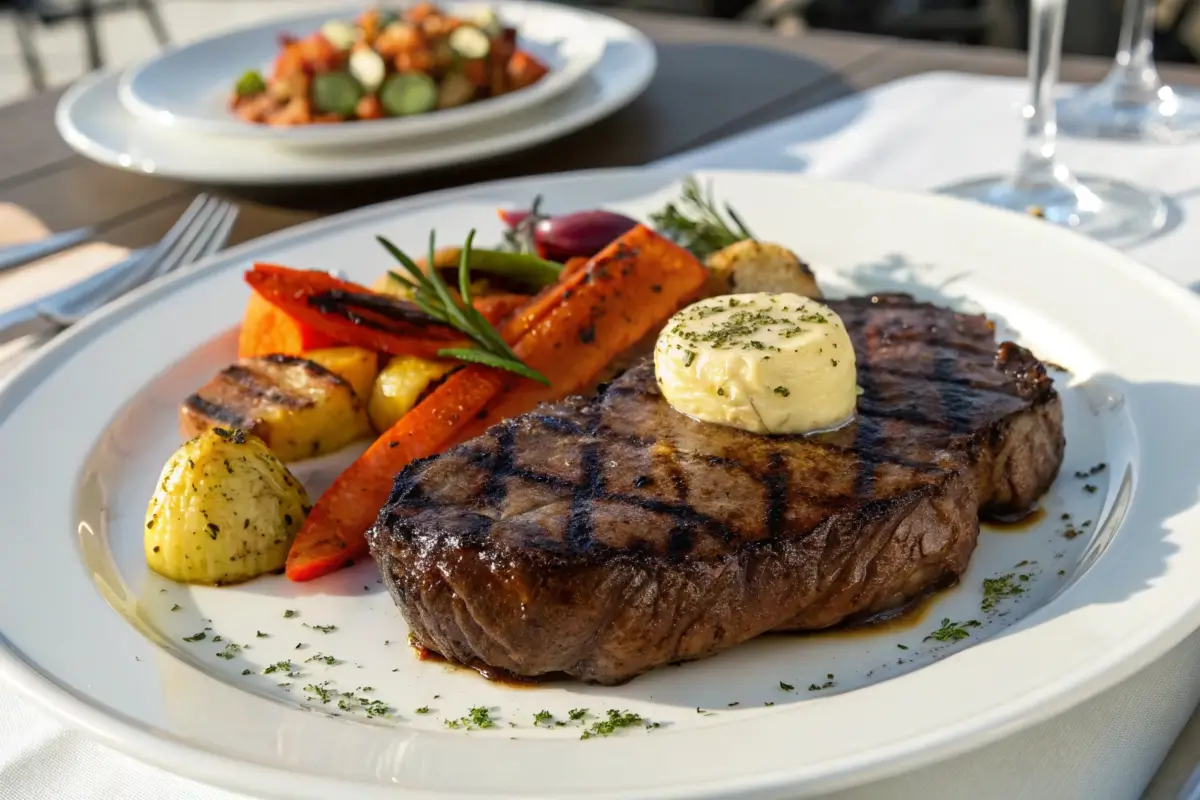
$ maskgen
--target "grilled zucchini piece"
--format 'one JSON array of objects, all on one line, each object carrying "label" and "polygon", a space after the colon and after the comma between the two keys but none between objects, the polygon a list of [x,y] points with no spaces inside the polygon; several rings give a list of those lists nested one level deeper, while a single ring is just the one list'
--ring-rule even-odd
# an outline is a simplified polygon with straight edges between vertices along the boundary
[{"label": "grilled zucchini piece", "polygon": [[241,360],[224,370],[185,401],[180,410],[181,427],[185,437],[192,437],[214,427],[242,429],[263,440],[279,459],[289,462],[334,452],[371,432],[365,404],[349,381],[313,361],[296,356],[271,355]]},{"label": "grilled zucchini piece", "polygon": [[376,378],[369,403],[369,414],[372,425],[379,432],[386,431],[413,408],[426,391],[456,366],[453,361],[434,360],[411,356],[392,357]]},{"label": "grilled zucchini piece", "polygon": [[283,568],[293,539],[310,508],[306,490],[261,440],[240,430],[213,428],[183,444],[167,462],[147,509],[144,530],[145,557],[150,568],[168,579],[181,582],[219,584],[236,583]]},{"label": "grilled zucchini piece", "polygon": [[706,296],[762,292],[777,293],[792,293],[819,300],[822,293],[810,268],[788,249],[778,245],[747,239],[726,247],[709,256],[706,263],[709,270],[709,279],[705,289]]}]

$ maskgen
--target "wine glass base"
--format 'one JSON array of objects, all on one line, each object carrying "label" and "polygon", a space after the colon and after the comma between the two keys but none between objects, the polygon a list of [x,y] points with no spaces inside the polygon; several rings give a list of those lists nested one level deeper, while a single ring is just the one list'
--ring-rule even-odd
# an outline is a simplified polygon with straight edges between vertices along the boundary
[{"label": "wine glass base", "polygon": [[1111,243],[1139,240],[1160,231],[1168,221],[1168,207],[1163,197],[1122,182],[1096,177],[1079,177],[1066,182],[1019,183],[1004,175],[968,181],[941,189],[940,193],[983,203],[992,206],[1024,213],[1038,213],[1049,222],[1071,228],[1093,238]]},{"label": "wine glass base", "polygon": [[1147,103],[1134,98],[1116,82],[1104,81],[1058,103],[1058,131],[1075,137],[1172,143],[1200,137],[1200,93],[1191,90],[1164,87]]}]

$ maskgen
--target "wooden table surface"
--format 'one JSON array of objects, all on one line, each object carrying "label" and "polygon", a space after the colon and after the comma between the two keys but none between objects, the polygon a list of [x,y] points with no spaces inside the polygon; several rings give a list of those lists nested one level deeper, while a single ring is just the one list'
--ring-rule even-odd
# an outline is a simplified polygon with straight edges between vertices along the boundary
[{"label": "wooden table surface", "polygon": [[[487,164],[424,176],[285,192],[227,190],[245,204],[231,242],[239,242],[328,213],[439,188],[532,173],[643,164],[704,145],[894,79],[931,70],[950,70],[1021,76],[1026,68],[1022,53],[831,33],[787,37],[737,23],[630,12],[615,13],[653,37],[659,52],[660,68],[648,90],[634,103],[591,128],[534,149]],[[160,237],[200,188],[178,182],[131,174],[95,164],[73,153],[54,131],[53,114],[60,92],[52,92],[0,111],[0,203],[14,203],[36,216],[52,231],[97,224],[105,242],[129,247],[145,245]],[[1102,59],[1066,59],[1063,79],[1089,81],[1102,77],[1110,62]],[[1191,67],[1164,70],[1171,80],[1200,86],[1200,70]]]}]

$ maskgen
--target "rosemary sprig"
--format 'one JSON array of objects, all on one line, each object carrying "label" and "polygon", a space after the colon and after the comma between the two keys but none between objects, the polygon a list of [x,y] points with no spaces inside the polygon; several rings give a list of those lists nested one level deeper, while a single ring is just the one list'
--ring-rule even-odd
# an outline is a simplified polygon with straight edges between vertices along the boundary
[{"label": "rosemary sprig", "polygon": [[[412,291],[412,300],[425,314],[465,335],[476,344],[477,348],[445,348],[438,351],[439,356],[503,369],[548,385],[550,381],[539,372],[523,364],[490,323],[472,305],[469,264],[471,248],[475,233],[473,229],[468,235],[461,252],[458,271],[460,302],[456,301],[437,269],[422,270],[415,262],[382,235],[375,238],[405,268],[409,278],[392,271],[388,275]],[[436,233],[430,231],[428,264],[434,264]]]},{"label": "rosemary sprig", "polygon": [[649,215],[650,221],[661,234],[675,241],[701,259],[706,258],[714,252],[742,240],[755,238],[740,218],[728,204],[723,207],[730,220],[729,224],[725,221],[712,195],[711,186],[706,194],[695,179],[690,176],[684,180],[679,201],[669,203],[660,211]]}]

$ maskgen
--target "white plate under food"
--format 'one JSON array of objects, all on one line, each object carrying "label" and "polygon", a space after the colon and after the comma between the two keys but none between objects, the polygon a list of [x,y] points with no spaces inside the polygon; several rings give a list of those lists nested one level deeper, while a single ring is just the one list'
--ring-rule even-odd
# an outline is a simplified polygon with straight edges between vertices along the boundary
[{"label": "white plate under food", "polygon": [[333,148],[279,148],[268,141],[240,140],[191,134],[162,127],[133,116],[119,103],[119,73],[100,73],[81,79],[64,93],[56,110],[56,126],[61,136],[76,151],[93,160],[123,170],[209,184],[242,185],[275,185],[332,183],[421,172],[478,161],[529,148],[586,127],[630,103],[648,86],[658,64],[653,43],[639,31],[608,17],[594,15],[588,29],[605,43],[600,63],[565,93],[515,116],[435,135],[416,137],[386,145]]},{"label": "white plate under food", "polygon": [[[948,199],[773,174],[712,173],[713,189],[761,238],[783,242],[810,260],[829,294],[891,289],[990,315],[1000,330],[1069,370],[1055,375],[1064,401],[1067,448],[1061,474],[1029,524],[1016,530],[985,529],[962,582],[903,621],[860,632],[766,637],[707,660],[652,672],[616,688],[557,682],[521,689],[437,662],[419,661],[405,644],[407,630],[369,561],[307,585],[272,576],[224,589],[173,585],[147,572],[141,546],[144,509],[164,462],[179,443],[176,410],[182,398],[234,358],[236,329],[247,294],[241,272],[256,259],[305,268],[336,268],[365,283],[392,266],[375,234],[418,249],[433,225],[446,243],[477,227],[481,242],[500,238],[496,206],[527,204],[540,193],[546,210],[565,211],[604,206],[641,218],[679,193],[678,181],[664,173],[632,170],[531,178],[440,193],[369,208],[298,227],[235,248],[206,264],[140,290],[64,335],[0,391],[0,633],[0,671],[51,710],[110,745],[177,773],[262,796],[297,798],[487,797],[667,798],[800,796],[861,783],[973,748],[1054,715],[1127,677],[1173,647],[1200,622],[1200,519],[1199,362],[1186,354],[1200,336],[1200,302],[1167,280],[1093,241],[1027,217]],[[609,710],[632,711],[661,726],[583,740],[569,710],[586,708],[594,721]],[[1008,573],[1024,591],[982,611],[982,581]],[[364,693],[392,709],[385,719],[337,707],[343,692]],[[498,727],[469,731],[444,724],[486,706]],[[316,491],[334,473],[336,458],[297,469]],[[961,640],[926,638],[945,621],[965,623]],[[534,715],[544,710],[565,725],[534,726]],[[217,656],[230,642],[244,647],[226,659]]]},{"label": "white plate under food", "polygon": [[167,51],[123,73],[117,90],[122,103],[135,116],[174,131],[267,141],[276,145],[328,147],[385,143],[486,125],[545,103],[565,92],[586,76],[603,58],[608,38],[595,28],[600,21],[627,29],[624,23],[590,12],[566,6],[522,0],[500,0],[494,3],[444,2],[438,6],[449,14],[469,18],[488,7],[502,23],[518,29],[518,46],[540,59],[551,70],[542,80],[525,89],[456,108],[399,118],[286,127],[252,124],[240,120],[230,111],[228,101],[235,83],[247,69],[258,69],[267,74],[280,49],[279,35],[308,36],[330,20],[352,20],[365,9],[360,5],[289,17],[228,32]]}]

